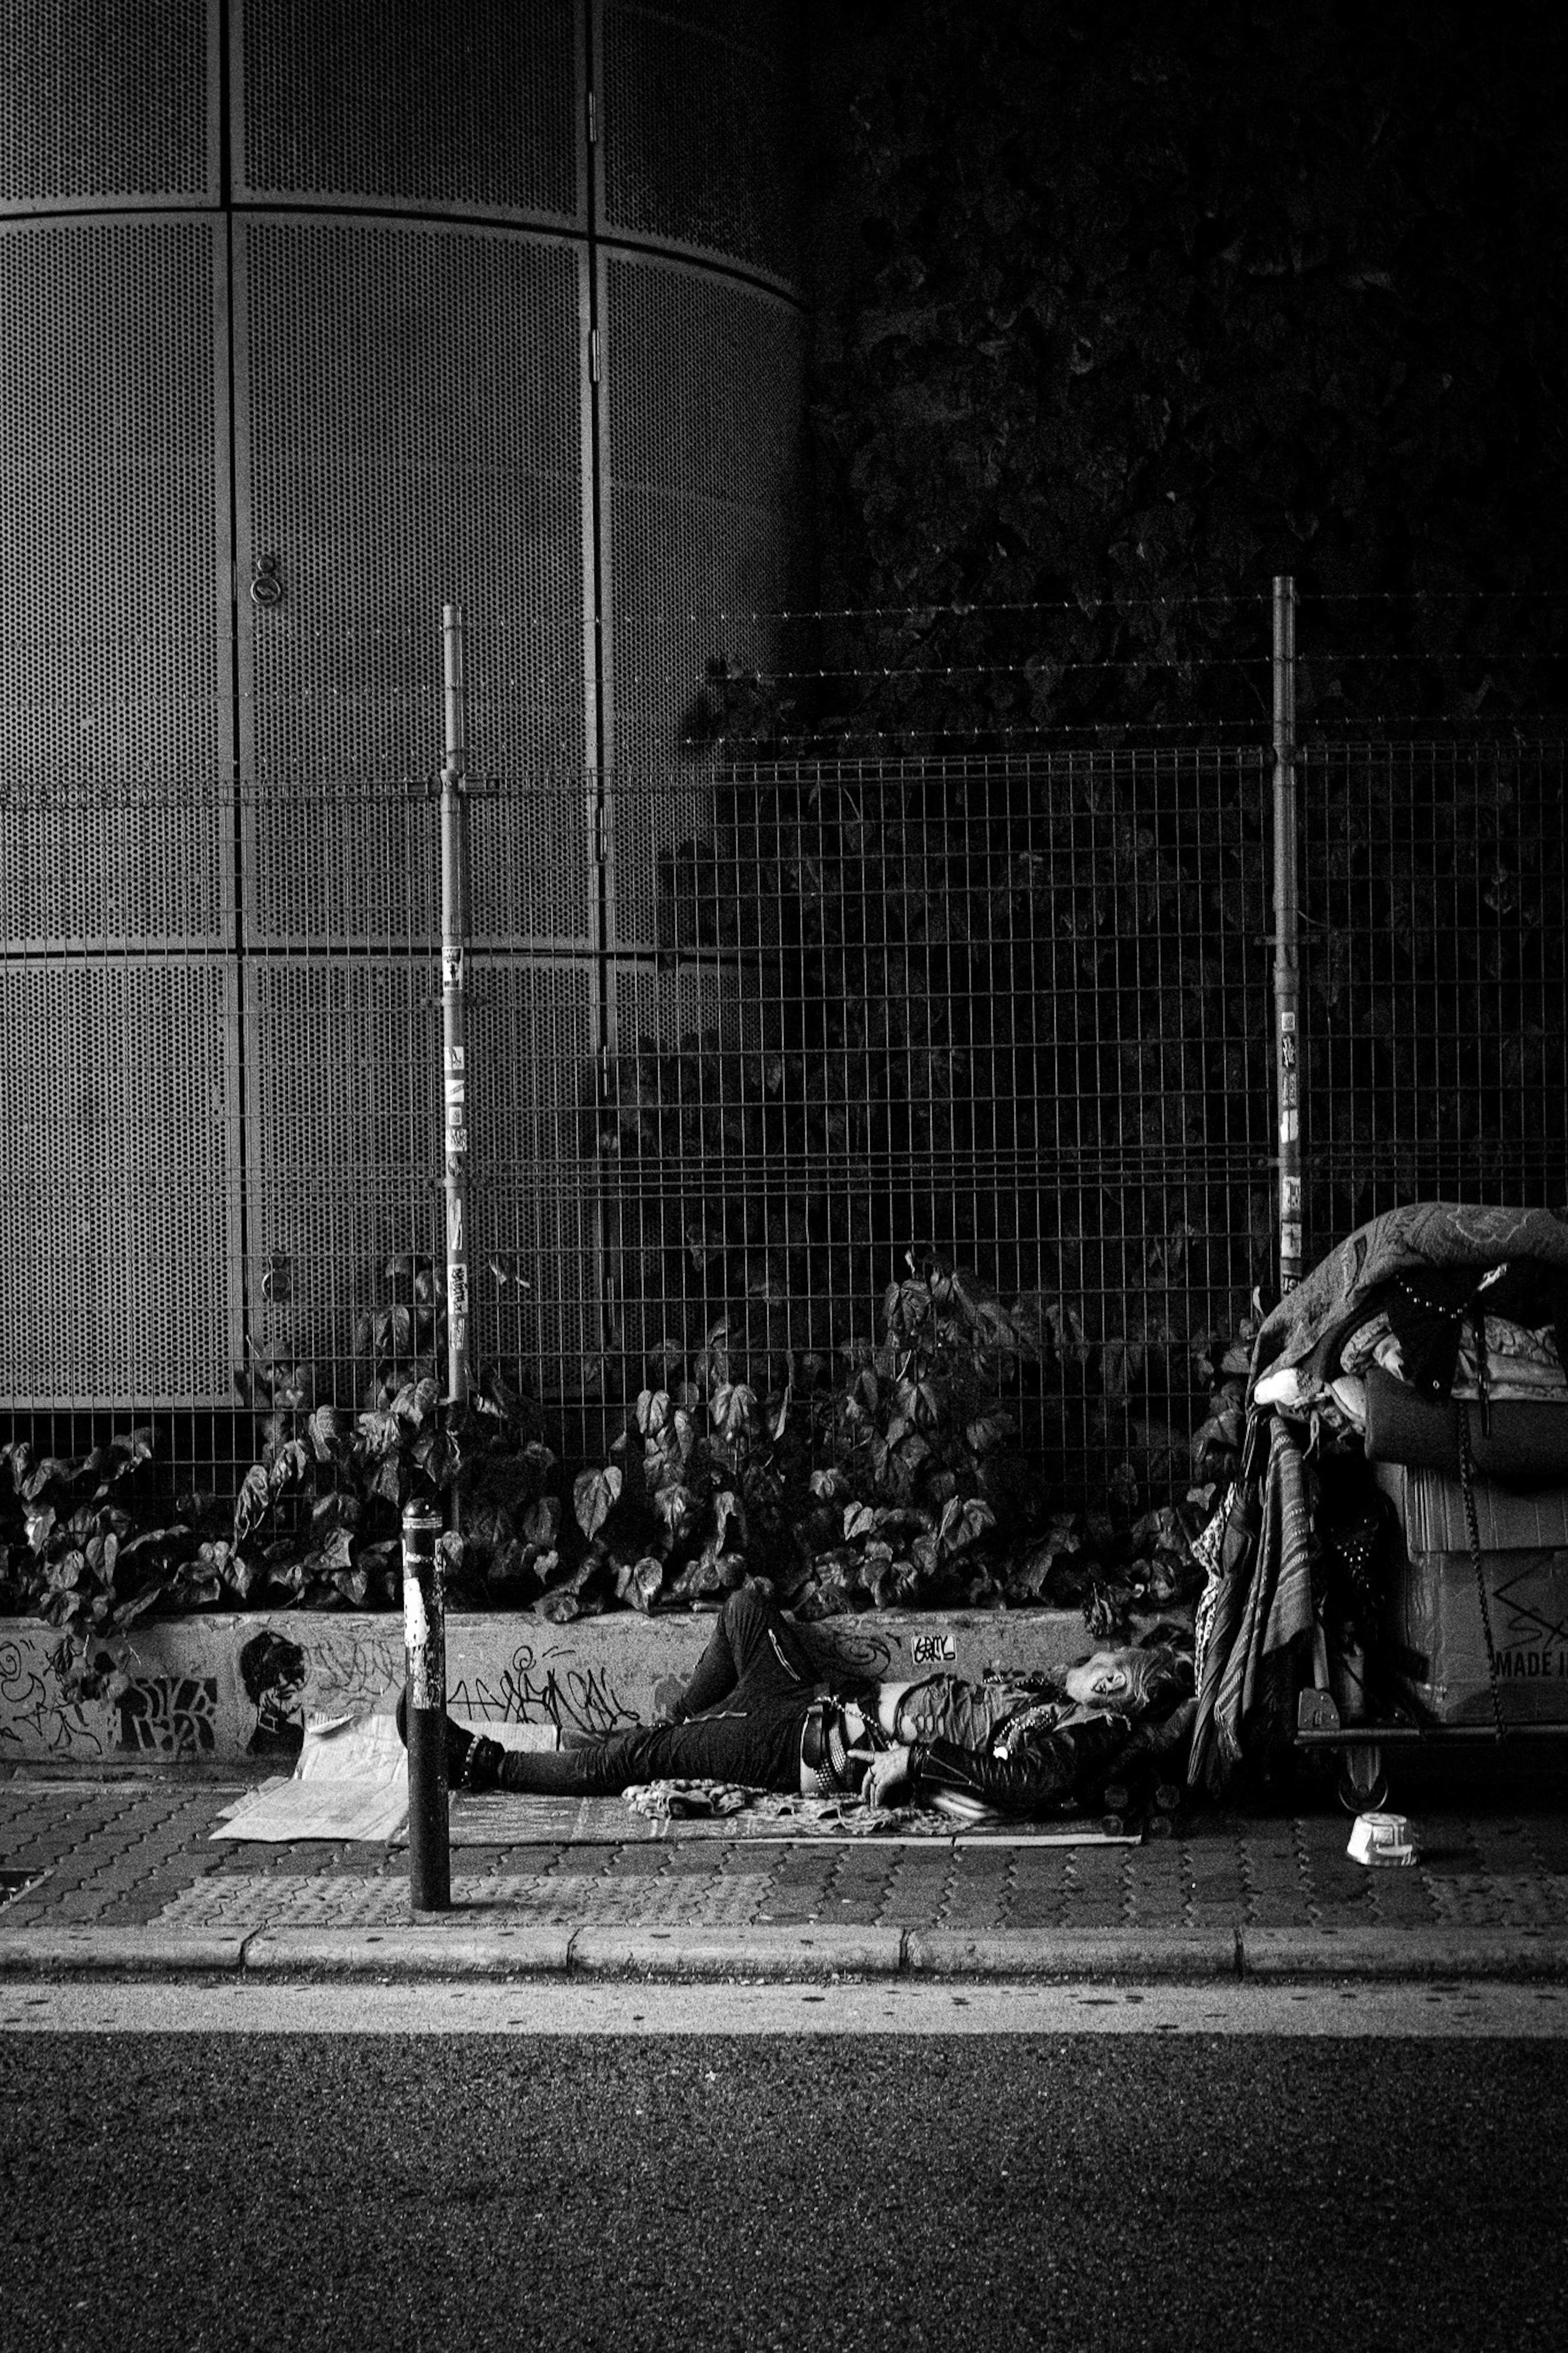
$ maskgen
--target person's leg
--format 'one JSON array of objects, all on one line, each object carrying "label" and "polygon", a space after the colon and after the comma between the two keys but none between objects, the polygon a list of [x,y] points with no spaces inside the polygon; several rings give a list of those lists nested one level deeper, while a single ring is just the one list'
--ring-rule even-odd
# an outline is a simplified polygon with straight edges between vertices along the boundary
[{"label": "person's leg", "polygon": [[781,1791],[799,1789],[801,1731],[810,1693],[802,1691],[796,1699],[784,1698],[740,1713],[715,1713],[680,1724],[632,1728],[582,1749],[551,1752],[502,1750],[488,1739],[479,1744],[481,1753],[465,1760],[464,1783],[470,1788],[500,1787],[516,1792],[589,1797],[616,1794],[636,1784],[670,1778],[710,1779]]}]

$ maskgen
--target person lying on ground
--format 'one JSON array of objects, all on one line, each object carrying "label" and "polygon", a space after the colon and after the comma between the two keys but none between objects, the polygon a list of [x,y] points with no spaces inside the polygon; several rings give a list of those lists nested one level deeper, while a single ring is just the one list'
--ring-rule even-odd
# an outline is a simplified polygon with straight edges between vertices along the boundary
[{"label": "person lying on ground", "polygon": [[[795,1626],[782,1614],[764,1588],[752,1583],[728,1597],[672,1722],[630,1727],[557,1752],[515,1751],[447,1718],[447,1762],[451,1787],[574,1797],[613,1796],[635,1785],[667,1779],[705,1779],[812,1797],[863,1797],[872,1804],[931,1802],[942,1794],[1020,1815],[1059,1813],[1071,1805],[1095,1806],[1119,1757],[1142,1755],[1152,1764],[1171,1752],[1190,1720],[1191,1662],[1170,1651],[1102,1652],[1068,1672],[1063,1690],[967,1684],[945,1674],[901,1684],[826,1678]],[[398,1710],[399,1731],[405,1730],[405,1693]]]}]

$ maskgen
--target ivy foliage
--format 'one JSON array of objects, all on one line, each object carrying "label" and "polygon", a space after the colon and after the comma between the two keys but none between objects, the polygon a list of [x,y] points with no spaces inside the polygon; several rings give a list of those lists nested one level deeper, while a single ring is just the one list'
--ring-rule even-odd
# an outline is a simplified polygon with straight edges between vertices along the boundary
[{"label": "ivy foliage", "polygon": [[550,1618],[621,1602],[641,1609],[711,1601],[752,1574],[768,1577],[782,1600],[807,1620],[868,1609],[1079,1605],[1098,1634],[1124,1626],[1132,1609],[1173,1609],[1191,1599],[1195,1581],[1190,1549],[1208,1491],[1140,1514],[1131,1493],[1103,1512],[1056,1510],[1037,1461],[1024,1449],[1008,1399],[1023,1362],[1038,1363],[1056,1345],[1031,1300],[1005,1301],[977,1275],[931,1254],[886,1289],[877,1338],[841,1343],[829,1377],[801,1391],[791,1375],[765,1396],[735,1376],[727,1322],[717,1323],[697,1352],[669,1339],[656,1357],[670,1386],[640,1392],[607,1463],[584,1470],[574,1485],[574,1512],[586,1548],[572,1578],[537,1605]]},{"label": "ivy foliage", "polygon": [[0,1449],[9,1484],[0,1483],[0,1605],[41,1618],[62,1633],[56,1665],[62,1689],[68,1700],[117,1699],[127,1686],[131,1629],[149,1613],[213,1607],[226,1592],[232,1555],[209,1499],[194,1493],[180,1497],[172,1511],[161,1510],[149,1471],[153,1452],[152,1430],[137,1427],[71,1457],[39,1452],[21,1440]]},{"label": "ivy foliage", "polygon": [[908,742],[1068,723],[1268,723],[1267,620],[1256,604],[1278,572],[1333,604],[1302,625],[1301,720],[1336,729],[1388,716],[1483,719],[1561,707],[1563,599],[1559,526],[1567,469],[1568,23],[1558,11],[1319,0],[1216,9],[1191,0],[838,0],[816,11],[815,238],[818,330],[813,403],[826,608],[827,732],[879,727]]}]

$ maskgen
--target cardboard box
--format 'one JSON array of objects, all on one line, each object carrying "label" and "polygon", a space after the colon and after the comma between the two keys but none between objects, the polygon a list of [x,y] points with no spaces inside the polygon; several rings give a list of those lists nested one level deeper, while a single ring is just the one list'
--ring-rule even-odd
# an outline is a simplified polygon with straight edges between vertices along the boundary
[{"label": "cardboard box", "polygon": [[[1491,1723],[1492,1710],[1485,1633],[1459,1482],[1431,1471],[1377,1465],[1378,1484],[1394,1503],[1405,1534],[1405,1556],[1388,1595],[1383,1661],[1400,1696],[1440,1724]],[[1503,1722],[1568,1723],[1568,1490],[1523,1495],[1478,1483],[1475,1493],[1482,1571],[1497,1665],[1499,1700]]]}]

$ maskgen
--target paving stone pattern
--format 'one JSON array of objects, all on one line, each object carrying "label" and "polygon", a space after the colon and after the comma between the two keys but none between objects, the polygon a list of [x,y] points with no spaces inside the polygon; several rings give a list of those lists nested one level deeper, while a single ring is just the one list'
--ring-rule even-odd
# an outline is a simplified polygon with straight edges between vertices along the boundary
[{"label": "paving stone pattern", "polygon": [[[1231,1929],[1235,1927],[1564,1927],[1568,1923],[1568,1815],[1562,1810],[1485,1810],[1454,1805],[1417,1822],[1421,1861],[1413,1871],[1364,1871],[1347,1856],[1344,1813],[1198,1818],[1183,1834],[1132,1847],[933,1847],[803,1840],[775,1846],[707,1838],[612,1846],[530,1842],[454,1848],[454,1898],[468,1920],[626,1927],[952,1927],[955,1929]],[[37,1923],[215,1929],[347,1926],[406,1920],[406,1851],[361,1845],[225,1845],[208,1837],[238,1787],[165,1778],[114,1784],[61,1784],[16,1777],[0,1782],[0,1869],[28,1874],[28,1885],[0,1905],[5,1928]]]},{"label": "paving stone pattern", "polygon": [[[1421,1820],[1422,1862],[1413,1870],[1368,1872],[1349,1860],[1343,1814],[1199,1819],[1182,1835],[1130,1846],[976,1848],[813,1840],[771,1844],[707,1839],[614,1846],[525,1843],[453,1849],[453,1896],[468,1920],[615,1926],[783,1926],[826,1924],[915,1929],[1074,1929],[1462,1926],[1522,1928],[1568,1926],[1568,1823],[1562,1816],[1454,1810]],[[215,1783],[52,1784],[16,1778],[0,1783],[0,1867],[31,1882],[0,1907],[7,1929],[35,1924],[230,1930],[392,1923],[408,1918],[406,1852],[344,1843],[218,1844],[207,1837],[235,1789]]]}]

